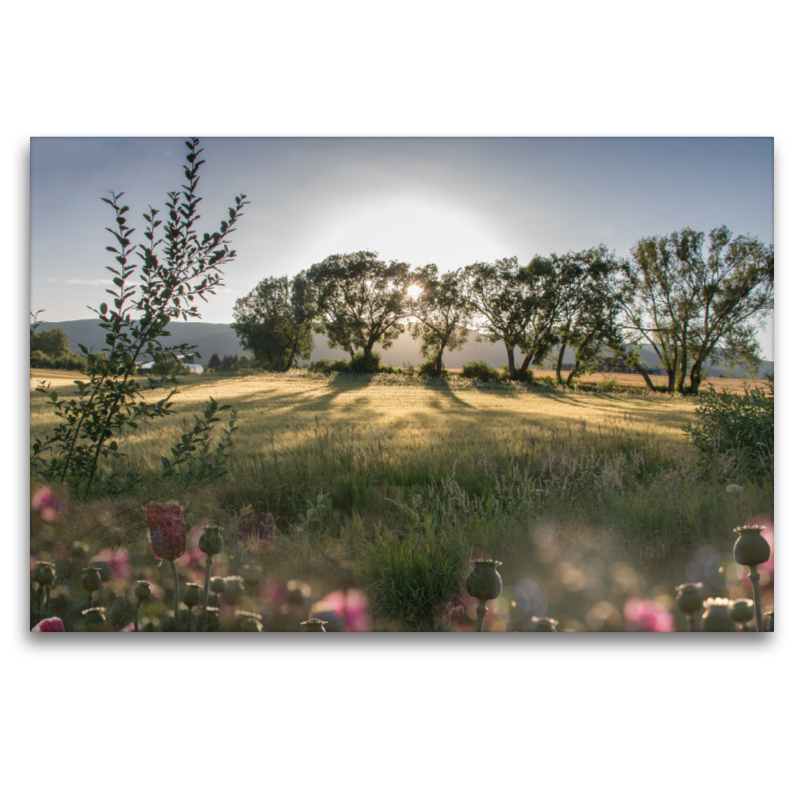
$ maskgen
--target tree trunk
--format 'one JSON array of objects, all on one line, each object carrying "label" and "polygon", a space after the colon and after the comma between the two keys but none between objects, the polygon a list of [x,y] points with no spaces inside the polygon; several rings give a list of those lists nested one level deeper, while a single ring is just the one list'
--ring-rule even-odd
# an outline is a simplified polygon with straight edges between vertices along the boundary
[{"label": "tree trunk", "polygon": [[[557,383],[562,384],[561,373],[564,353],[567,345],[563,343],[560,348],[558,354],[556,366],[556,377]],[[572,376],[572,371],[567,381],[568,386],[570,380]]]},{"label": "tree trunk", "polygon": [[526,354],[523,359],[523,361],[517,371],[517,378],[523,380],[528,370],[532,358],[531,354]]},{"label": "tree trunk", "polygon": [[506,346],[508,361],[509,375],[512,380],[516,379],[516,374],[514,354],[514,346],[510,347]]},{"label": "tree trunk", "polygon": [[443,353],[445,348],[443,346],[438,352],[436,360],[436,367],[437,375],[441,375],[443,368]]},{"label": "tree trunk", "polygon": [[655,391],[655,388],[650,377],[645,368],[638,364],[634,365],[634,367],[640,375],[642,375],[645,380],[646,384],[651,391]]},{"label": "tree trunk", "polygon": [[692,367],[690,375],[690,379],[691,381],[688,393],[692,395],[698,395],[702,378],[701,363],[695,363]]}]

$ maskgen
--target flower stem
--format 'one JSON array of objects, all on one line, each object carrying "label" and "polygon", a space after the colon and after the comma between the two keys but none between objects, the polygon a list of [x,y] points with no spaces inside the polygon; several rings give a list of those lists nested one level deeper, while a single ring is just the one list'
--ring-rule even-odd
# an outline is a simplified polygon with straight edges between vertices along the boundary
[{"label": "flower stem", "polygon": [[45,588],[45,618],[49,618],[50,588],[49,584]]},{"label": "flower stem", "polygon": [[41,620],[41,608],[42,590],[41,586],[36,589],[36,609],[35,624],[38,624]]},{"label": "flower stem", "polygon": [[477,621],[476,632],[482,632],[483,628],[483,620],[485,615],[487,611],[487,607],[483,601],[480,601],[477,610]]},{"label": "flower stem", "polygon": [[142,601],[141,599],[137,599],[137,602],[135,610],[134,621],[134,628],[135,632],[139,632],[138,624],[139,612]]},{"label": "flower stem", "polygon": [[174,612],[176,621],[177,631],[181,633],[181,629],[179,613],[179,579],[176,565],[174,560],[170,560],[173,575],[174,585]]},{"label": "flower stem", "polygon": [[202,630],[207,633],[208,617],[208,599],[211,571],[212,559],[211,555],[207,556],[206,564],[204,586],[202,603],[203,605]]},{"label": "flower stem", "polygon": [[750,566],[750,578],[752,583],[754,599],[756,628],[757,632],[763,632],[764,630],[761,607],[760,588],[760,577],[756,566]]}]

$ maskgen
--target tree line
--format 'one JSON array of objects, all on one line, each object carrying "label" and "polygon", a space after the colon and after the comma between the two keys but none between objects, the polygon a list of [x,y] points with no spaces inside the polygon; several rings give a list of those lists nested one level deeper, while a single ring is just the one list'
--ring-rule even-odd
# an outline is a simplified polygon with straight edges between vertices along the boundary
[{"label": "tree line", "polygon": [[[474,264],[442,274],[434,263],[416,269],[401,261],[382,262],[376,253],[367,251],[329,257],[296,275],[265,278],[245,297],[235,302],[233,330],[258,363],[281,372],[312,356],[314,332],[325,334],[330,347],[345,351],[363,363],[377,362],[374,347],[389,348],[407,325],[434,372],[442,372],[445,351],[461,350],[471,329],[483,340],[504,345],[510,379],[524,381],[555,349],[557,380],[570,385],[576,377],[596,368],[609,352],[640,373],[650,388],[654,388],[640,348],[651,345],[668,377],[668,390],[697,393],[707,363],[758,367],[762,358],[756,335],[766,314],[773,308],[774,249],[749,236],[735,236],[723,225],[706,236],[688,228],[665,236],[644,237],[632,248],[630,259],[619,258],[603,246],[564,255],[537,256],[525,265],[515,257]],[[566,348],[575,353],[567,375],[563,375]]]}]

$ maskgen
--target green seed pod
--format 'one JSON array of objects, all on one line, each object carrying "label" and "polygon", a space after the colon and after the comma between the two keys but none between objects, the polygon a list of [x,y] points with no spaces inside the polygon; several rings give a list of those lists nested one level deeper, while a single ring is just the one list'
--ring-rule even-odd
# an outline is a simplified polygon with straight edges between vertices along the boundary
[{"label": "green seed pod", "polygon": [[107,615],[109,623],[113,626],[117,626],[124,620],[127,609],[127,603],[122,596],[117,596],[113,601],[108,611]]},{"label": "green seed pod", "polygon": [[765,562],[769,559],[771,551],[769,544],[761,535],[761,531],[765,530],[764,526],[742,526],[733,530],[738,536],[733,549],[734,558],[738,564],[753,567]]},{"label": "green seed pod", "polygon": [[84,630],[88,632],[101,632],[105,630],[105,624],[106,620],[104,607],[94,607],[82,611]]},{"label": "green seed pod", "polygon": [[148,600],[151,595],[151,587],[148,581],[138,581],[135,587],[134,594],[138,600],[143,601]]},{"label": "green seed pod", "polygon": [[300,623],[303,628],[303,632],[326,632],[324,621],[314,618],[308,620]]},{"label": "green seed pod", "polygon": [[111,581],[113,577],[113,569],[107,562],[99,561],[91,562],[89,566],[97,568],[100,574],[101,580],[103,583]]},{"label": "green seed pod", "polygon": [[224,597],[228,602],[235,603],[239,601],[245,594],[243,577],[239,576],[229,576],[225,578],[224,593]]},{"label": "green seed pod", "polygon": [[221,577],[213,577],[210,581],[209,587],[211,592],[218,595],[223,593],[225,589],[225,579]]},{"label": "green seed pod", "polygon": [[736,632],[736,626],[731,613],[729,600],[722,598],[709,598],[704,604],[706,610],[702,617],[702,628],[703,632]]},{"label": "green seed pod", "polygon": [[263,631],[263,627],[261,623],[261,615],[256,614],[244,611],[236,611],[235,630],[241,632],[259,632]]},{"label": "green seed pod", "polygon": [[202,597],[202,587],[194,583],[186,583],[185,588],[182,594],[182,602],[191,609],[193,607],[200,604]]},{"label": "green seed pod", "polygon": [[741,599],[732,603],[730,609],[733,620],[737,623],[746,623],[750,621],[754,618],[755,613],[753,600],[747,599]]},{"label": "green seed pod", "polygon": [[467,592],[473,597],[484,603],[489,600],[497,598],[502,590],[502,579],[496,568],[500,566],[502,562],[489,559],[480,559],[471,561],[475,568],[469,575],[466,584]]},{"label": "green seed pod", "polygon": [[92,593],[98,590],[102,584],[101,574],[98,568],[93,566],[91,566],[82,570],[81,577],[81,585],[86,591]]},{"label": "green seed pod", "polygon": [[698,583],[689,583],[676,587],[678,609],[685,614],[693,614],[703,608],[703,601],[702,584]]},{"label": "green seed pod", "polygon": [[32,577],[35,582],[39,583],[40,587],[53,584],[56,577],[56,572],[55,565],[50,562],[43,562],[38,562],[33,571]]},{"label": "green seed pod", "polygon": [[764,628],[765,632],[774,632],[774,611],[769,611],[764,616]]},{"label": "green seed pod", "polygon": [[206,526],[203,530],[198,543],[199,549],[207,555],[212,556],[219,554],[223,548],[223,539],[220,527],[216,526]]},{"label": "green seed pod", "polygon": [[173,617],[168,616],[163,619],[161,625],[161,630],[164,632],[177,632],[178,629],[176,619]]},{"label": "green seed pod", "polygon": [[[208,614],[207,621],[208,623],[207,632],[218,632],[220,629],[220,624],[218,608],[208,607]],[[194,628],[198,631],[203,631],[204,616],[202,611],[198,611],[193,616]]]},{"label": "green seed pod", "polygon": [[531,617],[531,627],[528,629],[533,632],[557,632],[558,621],[548,618]]}]

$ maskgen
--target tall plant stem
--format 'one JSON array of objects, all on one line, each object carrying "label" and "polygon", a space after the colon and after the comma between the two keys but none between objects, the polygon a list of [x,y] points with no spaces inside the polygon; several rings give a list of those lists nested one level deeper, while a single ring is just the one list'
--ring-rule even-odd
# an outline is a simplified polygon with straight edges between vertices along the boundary
[{"label": "tall plant stem", "polygon": [[695,626],[693,614],[686,614],[687,618],[688,630],[690,632],[694,632],[695,630]]},{"label": "tall plant stem", "polygon": [[208,613],[208,600],[210,581],[212,560],[212,556],[208,554],[206,562],[204,586],[202,602],[203,606],[203,617],[202,630],[207,633]]},{"label": "tall plant stem", "polygon": [[37,625],[41,620],[41,605],[42,593],[43,591],[41,586],[36,589],[36,613],[35,620]]},{"label": "tall plant stem", "polygon": [[761,607],[760,588],[760,577],[756,566],[751,566],[749,575],[752,583],[755,608],[755,619],[757,632],[763,632],[764,630]]},{"label": "tall plant stem", "polygon": [[45,588],[45,618],[49,618],[50,588],[49,584]]},{"label": "tall plant stem", "polygon": [[142,599],[137,599],[137,602],[135,610],[134,621],[134,628],[135,632],[139,632],[138,624],[139,612],[142,603]]},{"label": "tall plant stem", "polygon": [[181,633],[181,629],[179,613],[179,580],[176,565],[174,560],[170,560],[173,575],[174,585],[174,609],[177,631]]},{"label": "tall plant stem", "polygon": [[483,620],[485,615],[487,611],[487,607],[483,601],[480,601],[477,610],[477,621],[476,632],[482,632],[483,628]]}]

